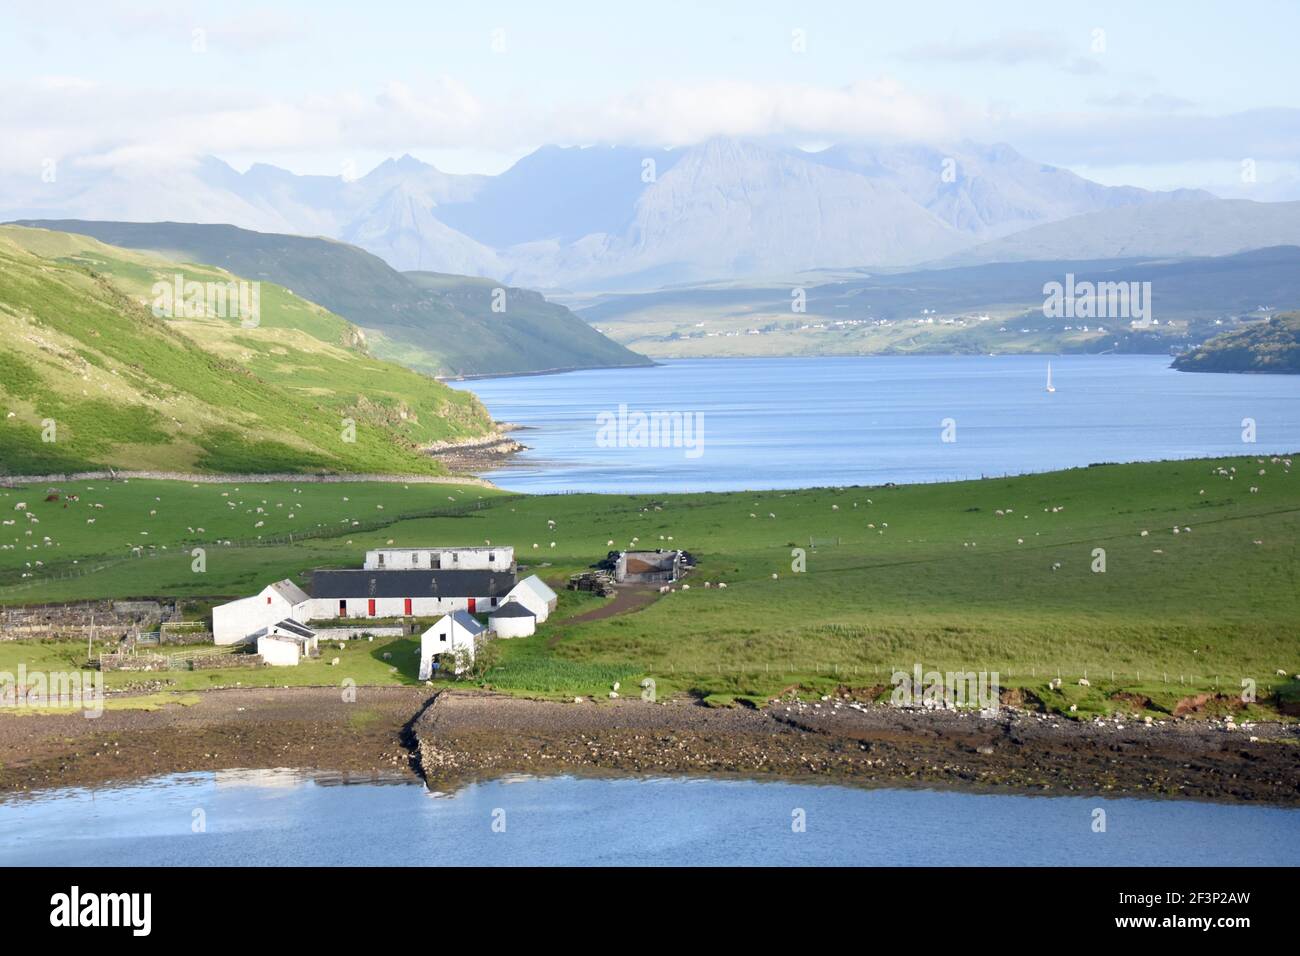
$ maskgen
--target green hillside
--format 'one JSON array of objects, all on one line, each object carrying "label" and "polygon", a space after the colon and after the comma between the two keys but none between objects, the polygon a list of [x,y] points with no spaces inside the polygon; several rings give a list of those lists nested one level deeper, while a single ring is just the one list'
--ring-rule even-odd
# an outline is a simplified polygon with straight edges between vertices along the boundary
[{"label": "green hillside", "polygon": [[1300,313],[1292,312],[1244,328],[1231,331],[1211,339],[1174,360],[1173,367],[1179,370],[1197,372],[1246,372],[1300,374]]},{"label": "green hillside", "polygon": [[[1241,323],[1258,321],[1261,302],[1285,310],[1300,305],[1300,247],[1282,246],[1217,257],[1012,262],[896,273],[849,269],[809,272],[752,283],[673,288],[647,293],[604,296],[572,304],[582,317],[621,343],[656,358],[808,355],[1118,353],[1168,354],[1189,348]],[[1079,283],[1149,283],[1152,325],[1135,329],[1127,317],[1097,318],[1045,317],[1044,286],[1073,274]],[[803,290],[805,312],[794,312],[794,290]]]},{"label": "green hillside", "polygon": [[[485,435],[492,430],[490,418],[474,397],[368,354],[364,334],[345,320],[267,281],[260,284],[260,322],[248,329],[236,317],[157,318],[152,312],[154,283],[171,281],[179,270],[186,281],[226,285],[239,277],[215,268],[186,266],[102,244],[87,237],[12,226],[0,228],[0,393],[5,417],[0,427],[0,473],[25,474],[104,467],[138,470],[249,472],[344,472],[438,474],[442,467],[418,450],[429,443]],[[355,437],[346,428],[346,418],[355,424]]]},{"label": "green hillside", "polygon": [[[534,637],[504,641],[488,682],[498,689],[558,696],[607,693],[612,679],[634,689],[642,676],[654,677],[662,694],[678,691],[762,700],[794,685],[819,692],[886,685],[894,669],[997,670],[1004,687],[1029,686],[1051,708],[1080,716],[1146,707],[1158,715],[1194,693],[1240,695],[1243,677],[1257,682],[1261,702],[1300,668],[1295,622],[1300,612],[1300,476],[1288,455],[1097,466],[1009,478],[889,487],[734,492],[713,494],[516,496],[444,485],[267,483],[218,486],[156,481],[63,483],[59,490],[81,495],[71,506],[44,500],[45,485],[0,490],[0,512],[16,523],[1,530],[0,603],[155,596],[193,598],[201,607],[220,596],[248,594],[281,577],[307,584],[311,568],[356,566],[368,547],[490,543],[514,545],[519,560],[560,590],[560,608]],[[686,547],[699,559],[690,584],[633,613],[574,622],[607,599],[561,590],[564,579],[636,538],[645,546]],[[418,655],[410,644],[375,642],[366,653],[394,655],[381,680],[415,683]],[[179,688],[257,680],[283,683],[279,670],[187,674]],[[0,669],[14,670],[24,654],[45,654],[48,645],[0,641]],[[206,573],[192,573],[190,548],[215,539],[234,539],[232,545],[210,548]],[[40,522],[34,535],[14,506],[20,500]],[[85,642],[68,642],[62,653],[85,655]],[[794,569],[794,548],[807,549],[802,572]],[[286,534],[310,530],[321,536],[289,542]],[[1059,673],[1066,686],[1049,693],[1045,683]]]},{"label": "green hillside", "polygon": [[155,251],[178,261],[209,263],[246,277],[276,283],[366,329],[375,354],[430,374],[454,376],[648,364],[648,360],[600,334],[564,307],[547,303],[538,293],[505,287],[505,311],[493,312],[493,293],[501,283],[464,277],[398,273],[373,254],[334,240],[253,232],[226,225],[51,220],[22,222],[27,225],[87,235],[116,246]]}]

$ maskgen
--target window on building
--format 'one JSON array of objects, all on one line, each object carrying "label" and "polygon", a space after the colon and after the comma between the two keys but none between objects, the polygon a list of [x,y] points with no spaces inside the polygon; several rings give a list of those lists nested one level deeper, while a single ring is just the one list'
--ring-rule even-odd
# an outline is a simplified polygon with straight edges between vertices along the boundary
[{"label": "window on building", "polygon": [[383,552],[379,552],[377,555],[377,561],[378,567],[383,568],[385,564],[385,556]]}]

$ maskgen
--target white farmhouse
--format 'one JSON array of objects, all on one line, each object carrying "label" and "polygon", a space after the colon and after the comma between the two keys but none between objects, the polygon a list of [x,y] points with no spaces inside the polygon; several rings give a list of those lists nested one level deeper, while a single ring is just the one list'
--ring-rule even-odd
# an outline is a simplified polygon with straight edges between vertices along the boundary
[{"label": "white farmhouse", "polygon": [[256,595],[216,606],[213,610],[213,628],[214,644],[221,645],[244,643],[253,640],[274,623],[287,619],[301,622],[308,619],[310,598],[292,581],[285,579],[269,585]]},{"label": "white farmhouse", "polygon": [[466,662],[473,660],[477,641],[484,632],[484,627],[467,612],[462,610],[444,615],[421,635],[421,647],[419,679],[428,680],[432,677],[434,660],[444,655],[448,655],[443,661],[450,663],[458,674],[464,671]]},{"label": "white farmhouse", "polygon": [[520,602],[511,599],[489,615],[489,631],[494,637],[509,638],[529,636],[535,633],[537,619],[535,613]]},{"label": "white farmhouse", "polygon": [[517,582],[512,568],[505,570],[365,570],[320,570],[313,572],[311,597],[306,620],[320,621],[330,618],[364,618],[429,617],[459,611],[487,613],[496,608]]},{"label": "white farmhouse", "polygon": [[557,606],[557,594],[535,574],[518,582],[505,596],[505,602],[514,601],[522,604],[535,615],[537,623],[543,623]]},{"label": "white farmhouse", "polygon": [[514,549],[510,547],[477,546],[473,547],[454,547],[384,548],[367,551],[363,568],[367,570],[477,570],[514,571]]},{"label": "white farmhouse", "polygon": [[318,653],[318,637],[312,630],[293,620],[285,619],[272,625],[257,637],[257,651],[264,663],[274,666],[296,666],[302,657],[311,656]]}]

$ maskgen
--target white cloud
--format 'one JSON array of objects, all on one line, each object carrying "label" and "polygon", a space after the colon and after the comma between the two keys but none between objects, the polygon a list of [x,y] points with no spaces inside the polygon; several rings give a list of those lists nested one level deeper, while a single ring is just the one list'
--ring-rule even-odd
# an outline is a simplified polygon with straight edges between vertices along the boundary
[{"label": "white cloud", "polygon": [[507,102],[485,100],[460,82],[444,77],[418,87],[395,81],[370,94],[349,89],[288,99],[236,88],[195,90],[108,88],[77,76],[46,76],[0,87],[0,170],[38,176],[45,160],[99,167],[180,164],[200,155],[399,155],[409,150],[462,150],[506,154],[548,143],[577,144],[684,145],[719,135],[784,139],[792,143],[858,140],[917,141],[939,144],[965,139],[1009,142],[1031,157],[1062,165],[1172,162],[1243,157],[1272,158],[1300,156],[1300,110],[1276,109],[1213,116],[1196,113],[1186,101],[1158,94],[1095,100],[1090,111],[1029,114],[983,107],[965,98],[920,92],[885,76],[836,87],[807,84],[762,84],[721,80],[654,85],[627,94],[595,95],[584,105],[544,112],[521,98]]}]

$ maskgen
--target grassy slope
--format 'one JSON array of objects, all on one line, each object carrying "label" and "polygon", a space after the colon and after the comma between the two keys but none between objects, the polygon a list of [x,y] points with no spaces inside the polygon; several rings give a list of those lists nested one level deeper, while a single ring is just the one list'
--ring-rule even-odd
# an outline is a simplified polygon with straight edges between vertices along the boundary
[{"label": "grassy slope", "polygon": [[248,278],[277,283],[371,331],[376,354],[426,373],[454,375],[527,372],[561,368],[645,364],[647,360],[595,332],[567,309],[546,303],[537,293],[508,289],[506,313],[491,312],[492,281],[443,276],[430,287],[390,268],[384,261],[356,247],[325,239],[258,233],[230,226],[174,223],[126,223],[59,220],[34,222],[48,228],[80,233],[120,246],[159,251],[178,260],[211,263]]},{"label": "grassy slope", "polygon": [[[410,519],[377,531],[309,543],[213,551],[204,576],[191,572],[189,553],[175,550],[195,522],[214,524],[230,509],[218,488],[137,482],[109,487],[103,497],[122,509],[122,547],[148,525],[152,543],[172,546],[168,554],[118,565],[99,574],[0,593],[8,603],[131,594],[206,595],[239,593],[317,565],[356,565],[364,547],[381,544],[509,542],[553,584],[605,554],[607,540],[685,546],[701,559],[691,590],[674,593],[632,616],[573,625],[563,619],[600,601],[564,592],[561,609],[534,638],[500,643],[503,664],[489,676],[495,686],[543,694],[604,693],[611,681],[653,676],[662,689],[762,698],[794,683],[814,688],[886,684],[895,666],[1000,671],[1003,685],[1041,685],[1059,670],[1068,679],[1088,674],[1093,688],[1067,687],[1054,703],[1077,702],[1082,714],[1109,708],[1104,695],[1123,687],[1168,704],[1195,688],[1239,691],[1241,677],[1254,677],[1265,693],[1277,668],[1300,671],[1294,623],[1300,613],[1300,473],[1272,460],[1238,459],[1097,467],[1007,479],[887,488],[662,496],[493,497],[482,491],[376,485],[363,492],[303,487],[314,520],[356,519],[384,503],[389,514],[483,494],[483,508],[455,517]],[[34,556],[22,546],[50,534],[60,561],[104,550],[103,541],[86,534],[83,516],[40,502],[38,536],[13,525],[18,551],[0,552],[0,567],[16,571]],[[792,574],[790,548],[807,545],[810,537],[839,540],[808,553],[806,574]],[[255,497],[287,502],[290,488],[267,486],[242,491],[245,510]],[[1106,549],[1107,572],[1092,573],[1093,548]],[[700,587],[704,580],[728,582],[726,591]],[[243,528],[254,516],[245,512],[229,518]],[[0,496],[0,513],[20,495]],[[0,646],[0,663],[19,652]],[[145,517],[156,495],[159,518]]]},{"label": "grassy slope", "polygon": [[[0,227],[0,321],[4,326],[5,369],[0,384],[13,417],[0,425],[0,461],[8,473],[28,473],[106,465],[137,469],[248,471],[325,470],[436,473],[439,467],[415,450],[420,444],[484,434],[492,428],[488,414],[472,396],[446,388],[430,378],[369,356],[357,329],[339,317],[271,283],[261,283],[261,325],[247,330],[235,319],[155,319],[150,312],[152,284],[181,272],[186,280],[227,282],[237,277],[208,266],[186,266],[105,245],[87,237],[15,227]],[[55,444],[40,442],[39,421],[53,417],[60,427]],[[341,441],[344,417],[356,422],[356,443]]]},{"label": "grassy slope", "polygon": [[1300,313],[1288,313],[1245,328],[1228,332],[1209,340],[1190,352],[1176,358],[1172,366],[1184,371],[1223,372],[1247,372],[1300,374]]}]

